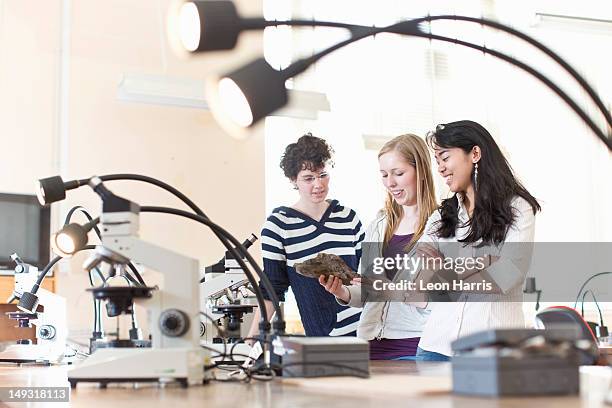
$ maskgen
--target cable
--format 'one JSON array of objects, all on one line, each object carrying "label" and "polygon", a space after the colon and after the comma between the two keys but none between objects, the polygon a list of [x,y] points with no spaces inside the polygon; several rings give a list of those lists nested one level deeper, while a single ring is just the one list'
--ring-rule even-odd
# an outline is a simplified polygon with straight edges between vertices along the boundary
[{"label": "cable", "polygon": [[589,289],[585,291],[582,298],[581,307],[581,314],[583,318],[584,316],[584,304],[586,295],[589,293],[591,294],[598,311],[600,320],[600,326],[604,326],[602,311],[601,310],[597,300],[593,291]]},{"label": "cable", "polygon": [[[220,328],[217,324],[216,320],[206,313],[200,310],[200,314],[207,318],[212,324],[215,328],[218,334],[223,338],[223,342],[224,348],[223,354],[224,356],[227,352],[227,344],[225,338],[226,340],[227,335],[225,331]],[[213,351],[217,352],[219,351],[215,350]]]},{"label": "cable", "polygon": [[612,151],[612,138],[608,138],[600,128],[595,124],[590,116],[572,99],[561,89],[546,77],[538,71],[508,55],[479,45],[455,39],[426,33],[418,29],[417,24],[424,19],[417,19],[400,22],[387,27],[375,28],[359,33],[348,39],[340,42],[309,57],[298,60],[282,71],[282,75],[287,79],[295,76],[303,72],[309,67],[320,59],[337,50],[361,39],[381,33],[392,33],[425,38],[453,43],[480,51],[484,53],[492,55],[509,63],[527,72],[542,82],[568,104],[573,111],[581,118],[604,144]]},{"label": "cable", "polygon": [[[343,28],[350,30],[353,35],[353,39],[349,39],[343,46],[354,41],[383,32],[426,37],[432,36],[430,39],[453,42],[459,45],[467,46],[467,44],[471,44],[470,49],[477,45],[445,37],[437,36],[433,38],[432,34],[428,34],[414,28],[421,22],[431,22],[437,20],[467,21],[494,28],[512,35],[530,44],[551,58],[576,80],[580,86],[590,97],[604,117],[608,125],[612,127],[612,116],[592,86],[568,63],[556,53],[537,40],[513,28],[495,21],[480,18],[451,15],[436,15],[403,21],[381,29],[374,27],[332,22],[320,22],[311,20],[265,21],[259,22],[259,26],[253,24],[253,28],[262,28],[281,25],[298,26],[317,26]],[[559,96],[576,112],[608,147],[612,150],[612,144],[605,135],[582,109],[576,110],[577,105],[570,99],[563,96],[555,89],[551,88]],[[408,24],[411,26],[409,31],[404,31],[401,27]],[[507,59],[501,58],[514,65],[519,66]],[[530,68],[534,72],[526,71],[533,75],[537,71]],[[493,54],[485,50],[483,46],[482,52]],[[500,58],[499,55],[507,55],[500,53],[496,57]],[[334,47],[330,52],[338,48]],[[543,80],[537,76],[538,79]]]},{"label": "cable", "polygon": [[[103,329],[102,327],[101,310],[101,300],[99,299],[92,298],[93,302],[94,310],[94,318],[95,316],[93,333],[102,333]],[[93,280],[93,272],[95,271],[98,275],[102,281],[101,285],[106,285],[106,280],[104,276],[98,267],[96,267],[89,271],[88,274],[91,287],[95,287],[95,284]]]},{"label": "cable", "polygon": [[[201,348],[217,353],[216,355],[212,356],[211,357],[211,358],[215,358],[222,357],[224,358],[221,362],[226,360],[225,359],[225,358],[230,357],[231,357],[231,355],[226,353],[222,353],[212,347],[204,345],[200,345]],[[246,357],[244,358],[249,358],[249,356],[245,354],[237,353],[233,355],[239,356]],[[234,361],[233,358],[232,361]]]},{"label": "cable", "polygon": [[[39,275],[37,280],[34,286],[37,288],[36,291],[31,291],[31,293],[35,293],[42,282],[42,281],[48,272],[63,258],[59,256],[56,256],[45,266]],[[93,249],[93,248],[93,246],[89,245],[82,249]],[[92,247],[92,248],[86,248],[88,247]]]},{"label": "cable", "polygon": [[[271,284],[266,276],[261,270],[255,261],[245,248],[244,249],[240,242],[227,231],[218,225],[208,219],[201,216],[190,213],[183,210],[165,207],[151,206],[143,206],[139,209],[143,212],[165,213],[176,215],[191,219],[207,226],[220,235],[229,240],[235,247],[229,244],[226,240],[222,241],[224,245],[236,260],[244,271],[253,287],[259,286],[242,258],[237,252],[237,250],[242,250],[243,254],[253,268],[263,281],[267,280],[271,288]],[[267,319],[264,298],[259,289],[255,292],[261,312],[262,319]],[[275,318],[279,322],[283,322],[282,311],[279,304],[278,299],[271,299],[277,314]],[[271,298],[276,297],[273,291],[269,294]]]},{"label": "cable", "polygon": [[137,281],[137,282],[126,272],[125,272],[130,278],[133,282],[143,286],[147,286],[145,282],[133,263],[131,261],[128,263],[128,267],[136,277]]},{"label": "cable", "polygon": [[603,272],[597,273],[591,276],[583,283],[578,292],[573,308],[576,309],[577,305],[577,303],[582,293],[582,292],[588,283],[593,279],[599,276],[610,274],[612,275],[612,272],[608,271]]},{"label": "cable", "polygon": [[[38,290],[48,272],[63,258],[59,256],[56,256],[46,265],[39,275],[36,282],[31,289],[30,293],[35,294]],[[95,246],[91,245],[86,245],[81,249],[76,251],[75,253],[84,250],[92,250],[96,248]]]},{"label": "cable", "polygon": [[579,116],[604,143],[608,148],[612,150],[612,140],[607,137],[588,115],[569,95],[538,71],[532,68],[526,64],[506,54],[467,42],[451,38],[435,35],[423,33],[424,34],[414,34],[414,36],[422,37],[452,43],[477,50],[491,55],[497,58],[505,61],[527,72],[542,82],[568,104],[573,111]]},{"label": "cable", "polygon": [[[71,221],[71,219],[73,215],[76,211],[80,211],[88,220],[89,221],[93,221],[93,218],[85,208],[81,206],[76,206],[71,208],[68,212],[64,222],[63,226],[67,226]],[[93,228],[97,236],[101,239],[101,234],[96,224],[95,226],[94,224]]]},{"label": "cable", "polygon": [[208,314],[202,311],[200,311],[201,316],[202,315],[210,321],[215,328],[218,334],[222,337],[227,337],[227,332],[217,325],[217,320],[212,317]]},{"label": "cable", "polygon": [[[94,323],[93,332],[97,331],[97,322],[98,316],[96,299],[94,297],[93,301],[93,305],[94,319],[93,318]],[[90,270],[88,273],[89,280],[90,282],[90,286],[93,287],[94,285],[92,275],[94,270]]]},{"label": "cable", "polygon": [[517,30],[498,22],[487,19],[452,15],[438,15],[421,18],[425,21],[444,20],[464,21],[473,22],[482,25],[488,26],[505,32],[519,38],[540,50],[556,62],[568,73],[572,76],[587,93],[603,115],[609,126],[612,126],[612,117],[604,104],[595,91],[586,80],[570,65],[554,51],[535,39]]},{"label": "cable", "polygon": [[[102,333],[101,308],[101,301],[98,299],[92,298],[94,311],[94,324],[93,333]],[[101,280],[103,286],[106,282],[106,279],[98,267],[96,267],[88,271],[89,282],[91,287],[96,287],[93,278],[93,272],[95,271],[98,275]]]},{"label": "cable", "polygon": [[[120,173],[116,174],[110,174],[97,177],[104,181],[112,181],[127,180],[140,181],[154,185],[163,189],[171,193],[183,202],[197,214],[202,216],[208,218],[200,208],[190,199],[184,194],[172,186],[160,180],[147,176],[137,174],[125,173]],[[90,178],[84,179],[74,180],[64,183],[70,186],[66,189],[71,189],[86,185],[89,183]]]},{"label": "cable", "polygon": [[[236,342],[232,344],[229,355],[230,359],[234,362],[234,356],[242,356],[241,354],[237,354],[234,352],[235,348],[238,344],[244,344],[245,341],[251,339],[255,340],[259,340],[260,339],[249,337],[245,337],[247,338],[242,338],[240,339]],[[249,356],[246,357],[249,358]]]}]

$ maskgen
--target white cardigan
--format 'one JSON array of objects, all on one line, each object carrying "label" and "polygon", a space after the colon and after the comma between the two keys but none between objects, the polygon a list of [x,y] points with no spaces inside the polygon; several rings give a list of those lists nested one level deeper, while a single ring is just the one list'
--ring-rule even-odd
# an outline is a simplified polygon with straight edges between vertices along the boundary
[{"label": "white cardigan", "polygon": [[[337,298],[338,303],[359,308],[363,307],[357,331],[357,337],[367,340],[386,338],[393,339],[420,337],[424,326],[430,313],[429,309],[419,307],[401,302],[369,302],[361,300],[361,288],[357,285],[346,286],[350,294],[350,301],[346,304]],[[387,224],[385,215],[381,215],[368,226],[362,247],[363,251],[361,259],[371,259],[382,256],[382,249],[385,230]],[[365,251],[377,251],[374,255]],[[362,263],[359,267],[361,273]]]},{"label": "white cardigan", "polygon": [[[530,264],[535,230],[535,218],[531,205],[525,200],[517,195],[510,204],[515,210],[516,218],[506,235],[504,243],[496,247],[489,246],[490,254],[501,257],[486,269],[487,273],[501,290],[502,294],[490,295],[489,301],[471,301],[468,295],[464,301],[430,303],[431,313],[418,346],[422,349],[451,356],[451,341],[478,331],[499,328],[525,328],[525,322],[522,306],[522,286]],[[447,245],[451,243],[457,243],[457,239],[465,236],[470,228],[463,225],[470,219],[459,194],[459,222],[454,238],[438,238],[432,229],[433,224],[440,220],[440,213],[436,210],[429,219],[424,234],[419,241],[433,244],[444,256],[445,248],[458,249],[461,245]],[[473,244],[461,249],[464,256],[473,257],[477,250]],[[521,242],[525,245],[504,245],[511,242]]]}]

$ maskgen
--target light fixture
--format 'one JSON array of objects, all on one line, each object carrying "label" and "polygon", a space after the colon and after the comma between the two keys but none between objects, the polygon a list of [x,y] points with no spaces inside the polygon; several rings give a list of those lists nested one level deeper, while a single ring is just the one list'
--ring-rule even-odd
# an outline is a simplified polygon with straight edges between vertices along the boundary
[{"label": "light fixture", "polygon": [[76,223],[71,223],[65,226],[60,230],[52,235],[51,244],[54,252],[63,257],[69,257],[84,248],[88,242],[88,232],[92,230],[95,225],[99,223],[99,218],[96,218],[83,225]]},{"label": "light fixture", "polygon": [[286,105],[288,101],[288,92],[285,86],[286,79],[290,78],[289,71],[277,71],[270,66],[264,58],[259,58],[232,72],[220,77],[209,77],[205,88],[212,112],[219,124],[231,135],[240,139],[247,135],[247,129],[266,116]]},{"label": "light fixture", "polygon": [[[448,42],[483,52],[503,60],[532,75],[558,95],[587,125],[600,140],[612,151],[612,133],[608,130],[608,135],[596,124],[588,113],[576,103],[577,102],[547,77],[527,64],[501,52],[457,39],[426,33],[417,28],[422,19],[417,19],[398,23],[384,28],[371,28],[305,59],[300,59],[282,71],[269,72],[268,84],[265,79],[257,75],[258,70],[254,68],[256,61],[234,72],[241,72],[241,82],[237,84],[246,96],[252,111],[257,111],[258,115],[253,115],[253,122],[248,126],[252,126],[260,119],[271,114],[277,108],[266,100],[268,96],[265,92],[249,92],[252,88],[263,89],[268,89],[273,98],[279,93],[277,89],[279,81],[284,81],[303,72],[311,65],[320,59],[336,50],[361,39],[382,32],[390,32]],[[228,111],[214,112],[218,109],[224,109],[235,110],[235,105],[215,105],[211,104],[211,108],[216,117],[224,118],[234,114]],[[242,137],[247,129],[236,124],[231,128],[226,127],[224,122],[219,123],[233,135]],[[608,123],[608,129],[612,128],[612,120],[609,113],[605,107],[598,104]],[[601,102],[590,86],[593,99]],[[580,83],[588,86],[585,80],[581,77]],[[248,68],[248,75],[240,70]],[[270,85],[269,89],[266,85]]]},{"label": "light fixture", "polygon": [[171,46],[176,53],[183,56],[195,53],[234,49],[241,33],[248,30],[261,30],[267,27],[285,25],[310,27],[315,26],[322,26],[354,30],[360,30],[361,26],[335,22],[322,22],[311,20],[270,21],[260,17],[241,17],[232,1],[184,0],[173,0],[170,5],[167,15],[167,35]]},{"label": "light fixture", "polygon": [[[249,128],[265,117],[271,115],[289,102],[285,81],[300,74],[317,61],[332,52],[360,39],[389,30],[389,28],[371,28],[359,26],[361,30],[350,38],[309,57],[297,60],[288,67],[282,70],[276,70],[270,66],[264,58],[258,58],[236,70],[224,75],[208,77],[206,85],[207,96],[213,115],[220,125],[232,136],[239,139],[245,138],[249,132]],[[392,27],[399,32],[413,33],[419,31],[418,24],[412,21],[405,21]],[[348,28],[345,24],[342,28]]]},{"label": "light fixture", "polygon": [[171,3],[168,13],[167,25],[169,42],[176,52],[183,55],[191,53],[219,50],[228,50],[234,48],[237,42],[240,32],[245,29],[253,29],[246,24],[249,20],[240,18],[234,4],[229,1],[191,1],[179,0]]},{"label": "light fixture", "polygon": [[74,189],[86,184],[87,184],[88,179],[78,180],[73,180],[66,182],[64,182],[61,176],[54,176],[46,178],[39,179],[37,183],[36,194],[41,205],[46,205],[66,199],[66,191]]},{"label": "light fixture", "polygon": [[180,7],[179,16],[179,21],[181,25],[179,30],[180,36],[179,38],[182,46],[188,51],[193,52],[198,48],[200,42],[201,30],[200,24],[201,24],[197,7],[193,2],[186,2]]},{"label": "light fixture", "polygon": [[33,291],[31,292],[24,292],[21,296],[17,305],[17,308],[27,313],[32,313],[32,314],[36,313],[37,307],[38,307],[39,299],[35,292]]},{"label": "light fixture", "polygon": [[54,176],[38,180],[38,184],[36,189],[37,197],[41,205],[46,205],[58,201],[65,199],[66,195],[66,190],[61,176]]},{"label": "light fixture", "polygon": [[[558,55],[538,41],[517,30],[495,21],[479,18],[451,15],[440,15],[419,18],[400,22],[387,27],[377,28],[340,23],[298,20],[282,21],[266,21],[260,18],[242,19],[219,19],[235,26],[233,28],[225,27],[227,44],[235,43],[235,37],[247,27],[251,29],[282,25],[297,26],[315,26],[338,27],[348,29],[352,32],[352,37],[318,53],[307,59],[303,59],[281,71],[268,71],[258,59],[230,74],[212,79],[217,81],[217,86],[209,85],[216,94],[216,100],[232,101],[232,96],[241,103],[213,103],[211,97],[211,107],[220,124],[234,136],[242,138],[247,128],[280,107],[282,93],[278,89],[278,84],[300,73],[324,56],[355,41],[383,32],[414,36],[453,43],[489,54],[505,61],[525,71],[538,79],[565,101],[568,105],[606,145],[612,151],[612,116],[595,91],[580,74]],[[520,39],[539,49],[556,62],[578,82],[591,98],[605,118],[607,125],[606,132],[602,131],[589,115],[571,97],[545,76],[530,66],[504,53],[458,39],[434,35],[420,29],[419,24],[437,20],[457,20],[471,22],[500,30]],[[193,2],[202,20],[207,1]],[[269,87],[272,101],[267,101],[268,96],[258,90]],[[209,27],[215,28],[215,33],[222,37],[222,29],[212,23]],[[269,73],[266,78],[257,77],[260,71]],[[206,35],[201,33],[200,42],[206,39]],[[200,43],[198,50],[207,51]],[[201,19],[199,26],[203,29],[205,25]],[[234,77],[240,73],[240,82]],[[234,82],[223,81],[230,77]],[[227,95],[221,98],[220,91]],[[174,27],[175,34],[178,27]],[[218,86],[223,82],[223,87]]]}]

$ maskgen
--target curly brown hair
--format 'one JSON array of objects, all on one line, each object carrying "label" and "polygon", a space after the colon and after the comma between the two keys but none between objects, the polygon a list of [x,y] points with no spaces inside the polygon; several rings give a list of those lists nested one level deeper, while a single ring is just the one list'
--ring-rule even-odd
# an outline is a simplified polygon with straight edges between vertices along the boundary
[{"label": "curly brown hair", "polygon": [[[288,145],[285,150],[280,162],[280,166],[283,171],[285,176],[291,180],[295,180],[299,172],[303,170],[307,170],[314,171],[322,168],[330,161],[334,150],[329,146],[325,140],[314,136],[310,132],[299,138],[297,142]],[[333,162],[330,164],[333,166]]]}]

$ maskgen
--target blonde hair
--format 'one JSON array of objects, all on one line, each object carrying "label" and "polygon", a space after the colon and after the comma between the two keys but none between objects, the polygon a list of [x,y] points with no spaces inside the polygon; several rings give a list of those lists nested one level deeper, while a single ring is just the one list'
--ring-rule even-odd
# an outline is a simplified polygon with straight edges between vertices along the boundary
[{"label": "blonde hair", "polygon": [[[413,134],[405,134],[394,138],[386,143],[381,149],[378,154],[378,158],[385,154],[393,151],[399,153],[403,159],[416,169],[417,191],[417,204],[419,212],[419,220],[413,236],[405,250],[409,251],[423,234],[427,220],[437,207],[435,196],[435,190],[431,168],[431,160],[427,146],[423,139]],[[398,226],[403,216],[403,208],[393,198],[391,194],[387,192],[384,209],[387,220],[386,230],[384,235],[383,248],[386,248]]]}]

